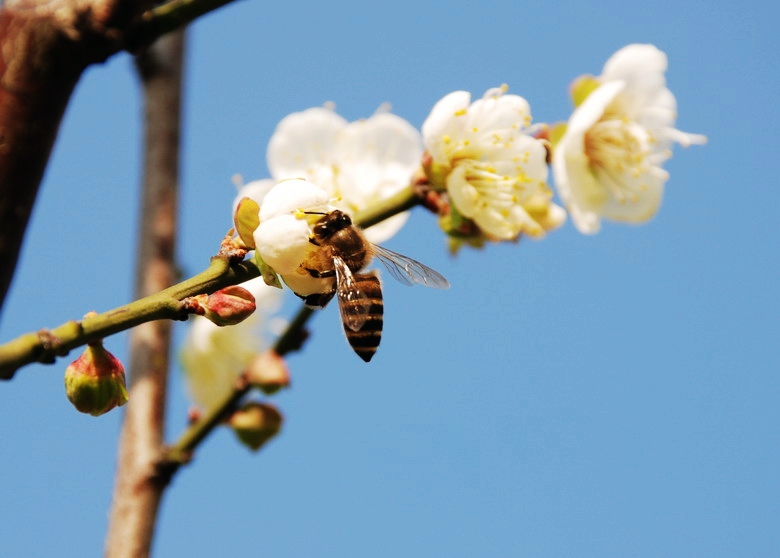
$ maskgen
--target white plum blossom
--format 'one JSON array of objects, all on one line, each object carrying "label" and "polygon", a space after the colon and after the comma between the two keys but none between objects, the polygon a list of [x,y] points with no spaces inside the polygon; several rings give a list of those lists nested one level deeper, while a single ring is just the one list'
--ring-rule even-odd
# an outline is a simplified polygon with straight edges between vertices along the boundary
[{"label": "white plum blossom", "polygon": [[211,408],[228,395],[233,388],[236,380],[254,358],[266,349],[267,345],[264,341],[264,331],[278,329],[274,321],[268,317],[280,307],[282,292],[266,285],[260,277],[240,284],[254,295],[257,306],[257,310],[245,320],[235,325],[220,328],[205,317],[194,316],[190,319],[191,324],[180,354],[180,360],[185,373],[188,392],[194,404],[202,410]]},{"label": "white plum blossom", "polygon": [[650,44],[632,44],[616,52],[607,62],[599,78],[582,77],[575,87],[593,89],[575,110],[554,150],[553,171],[557,189],[570,214],[575,225],[581,232],[591,234],[599,231],[601,218],[632,223],[644,223],[655,214],[661,202],[668,174],[660,165],[671,156],[671,145],[676,142],[684,146],[706,143],[706,136],[685,133],[675,129],[676,99],[666,86],[667,56]]},{"label": "white plum blossom", "polygon": [[307,261],[311,258],[317,258],[318,247],[308,241],[312,236],[311,227],[325,214],[337,208],[330,204],[330,194],[324,189],[304,179],[282,180],[266,194],[259,208],[260,223],[253,235],[257,254],[267,265],[271,267],[294,292],[301,296],[332,290],[333,278],[314,278],[307,270]]},{"label": "white plum blossom", "polygon": [[435,105],[422,127],[423,142],[432,160],[427,172],[433,186],[445,187],[452,202],[460,214],[474,221],[486,236],[497,240],[512,240],[523,234],[538,238],[565,222],[565,211],[551,202],[552,193],[546,182],[548,173],[546,147],[544,142],[530,135],[531,115],[528,102],[520,96],[505,94],[507,87],[489,89],[482,98],[472,102],[470,92],[458,91],[448,94]]},{"label": "white plum blossom", "polygon": [[[392,196],[408,186],[419,168],[423,151],[419,132],[405,120],[391,113],[379,111],[369,118],[350,123],[330,109],[319,107],[288,115],[278,125],[268,145],[267,160],[270,173],[275,181],[293,178],[303,178],[316,184],[327,192],[334,206],[352,215],[369,206]],[[395,234],[409,218],[407,211],[366,229],[367,238],[376,243],[383,242]],[[262,200],[250,195],[259,204]]]}]

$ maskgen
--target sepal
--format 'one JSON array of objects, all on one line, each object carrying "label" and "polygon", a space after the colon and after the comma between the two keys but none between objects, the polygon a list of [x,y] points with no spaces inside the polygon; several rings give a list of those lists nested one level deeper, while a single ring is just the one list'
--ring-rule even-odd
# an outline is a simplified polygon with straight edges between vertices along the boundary
[{"label": "sepal", "polygon": [[590,75],[583,75],[574,80],[570,88],[571,97],[575,108],[580,106],[588,97],[592,92],[598,88],[601,84],[600,80],[594,76]]},{"label": "sepal", "polygon": [[566,122],[559,122],[552,125],[549,130],[549,140],[553,151],[559,142],[566,132],[568,127]]},{"label": "sepal", "polygon": [[259,216],[259,206],[257,202],[247,197],[243,197],[238,203],[234,215],[234,225],[237,233],[241,239],[248,248],[255,249],[256,247],[253,234],[259,225],[260,221]]},{"label": "sepal", "polygon": [[261,256],[258,251],[255,251],[254,256],[254,261],[261,273],[261,275],[266,285],[282,289],[282,284],[278,275],[273,269],[273,268],[266,263]]},{"label": "sepal", "polygon": [[425,152],[422,159],[422,169],[426,176],[431,189],[438,192],[444,192],[447,188],[447,176],[451,170],[451,166],[436,163],[428,152]]}]

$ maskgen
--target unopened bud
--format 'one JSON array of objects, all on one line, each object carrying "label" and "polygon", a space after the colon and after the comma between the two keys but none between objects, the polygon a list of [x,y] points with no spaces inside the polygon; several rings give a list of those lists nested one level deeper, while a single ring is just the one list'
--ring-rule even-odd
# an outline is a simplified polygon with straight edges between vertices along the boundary
[{"label": "unopened bud", "polygon": [[96,416],[102,415],[116,407],[124,405],[128,401],[123,364],[104,348],[100,341],[87,346],[84,352],[66,368],[64,379],[67,397],[78,411]]},{"label": "unopened bud", "polygon": [[249,291],[242,287],[238,286],[229,286],[214,293],[208,296],[205,301],[201,301],[201,305],[205,312],[205,317],[218,326],[225,326],[234,325],[241,322],[247,318],[255,311],[256,307],[255,298]]},{"label": "unopened bud", "polygon": [[272,438],[279,433],[283,420],[282,414],[272,404],[257,402],[249,402],[231,416],[229,422],[239,440],[245,445],[254,451],[256,451]]},{"label": "unopened bud", "polygon": [[259,389],[268,395],[272,394],[283,388],[289,387],[290,383],[290,373],[285,361],[279,354],[272,350],[269,350],[257,355],[251,362],[246,371],[246,378],[251,385]]}]

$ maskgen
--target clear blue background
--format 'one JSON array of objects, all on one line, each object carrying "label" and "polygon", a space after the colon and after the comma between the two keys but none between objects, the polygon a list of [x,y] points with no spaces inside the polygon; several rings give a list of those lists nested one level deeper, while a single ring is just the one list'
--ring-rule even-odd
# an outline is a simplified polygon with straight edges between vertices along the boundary
[{"label": "clear blue background", "polygon": [[[458,88],[481,93],[504,82],[530,101],[536,121],[560,121],[570,114],[567,86],[580,73],[597,73],[614,50],[633,42],[652,42],[669,54],[668,84],[678,99],[680,129],[709,135],[709,145],[676,151],[660,215],[644,227],[607,225],[597,237],[583,237],[569,224],[540,242],[526,241],[448,256],[443,238],[423,211],[386,246],[419,259],[443,272],[454,285],[448,293],[386,284],[386,332],[376,360],[367,366],[346,347],[334,308],[317,315],[309,345],[290,359],[293,388],[274,399],[287,416],[283,434],[258,454],[251,454],[224,428],[211,437],[166,493],[153,552],[158,557],[198,556],[471,557],[780,557],[778,278],[778,135],[777,4],[716,2],[497,2],[447,3],[259,2],[238,2],[202,19],[190,29],[185,104],[180,260],[186,273],[204,268],[230,223],[233,173],[252,179],[266,176],[265,147],[276,123],[288,113],[335,100],[339,112],[350,120],[368,116],[384,101],[418,127],[439,97]],[[131,298],[138,204],[140,94],[128,55],[87,71],[68,109],[0,327],[2,339],[123,304]],[[0,557],[96,556],[103,550],[121,411],[97,419],[74,412],[62,392],[63,361],[54,366],[30,366],[0,388]],[[170,389],[168,440],[183,431],[188,404],[178,369]],[[127,356],[125,335],[106,343],[119,357]]]}]

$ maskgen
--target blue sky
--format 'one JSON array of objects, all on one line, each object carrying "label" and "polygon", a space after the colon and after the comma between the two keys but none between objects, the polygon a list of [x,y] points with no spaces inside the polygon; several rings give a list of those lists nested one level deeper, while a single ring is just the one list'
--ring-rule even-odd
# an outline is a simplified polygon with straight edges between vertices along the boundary
[{"label": "blue sky", "polygon": [[[709,145],[675,151],[664,204],[654,221],[643,227],[606,225],[596,237],[584,237],[570,223],[540,242],[498,245],[449,257],[428,216],[419,210],[387,247],[424,261],[447,276],[453,287],[444,293],[387,282],[385,334],[378,356],[367,366],[349,351],[333,307],[315,316],[310,344],[289,359],[294,387],[274,399],[287,418],[283,434],[255,456],[223,429],[209,439],[165,495],[154,550],[156,556],[227,556],[250,552],[265,556],[711,557],[780,555],[780,500],[778,298],[777,90],[778,7],[772,3],[687,2],[677,3],[488,2],[450,5],[401,1],[391,4],[238,2],[205,18],[190,29],[185,106],[180,261],[185,274],[204,268],[230,223],[234,172],[249,179],[265,177],[265,147],[276,124],[284,115],[329,101],[349,120],[369,116],[384,101],[418,128],[437,99],[456,88],[481,93],[504,82],[530,101],[535,121],[563,121],[570,113],[567,85],[581,73],[597,73],[614,50],[633,42],[652,42],[669,55],[668,83],[678,100],[679,129],[709,135]],[[0,326],[2,340],[130,301],[138,209],[139,93],[129,57],[122,55],[87,71],[70,104],[33,217],[20,265]],[[121,411],[96,419],[73,411],[61,387],[66,360],[54,366],[30,366],[0,388],[0,503],[2,556],[94,556],[102,551]],[[170,391],[168,440],[184,428],[187,406],[180,371],[175,370]],[[126,336],[108,339],[108,349],[125,358]]]}]

